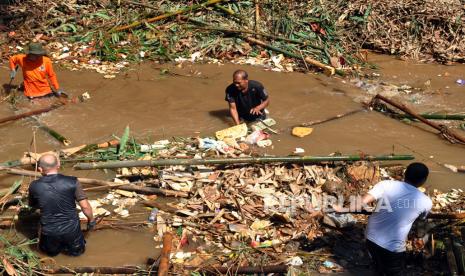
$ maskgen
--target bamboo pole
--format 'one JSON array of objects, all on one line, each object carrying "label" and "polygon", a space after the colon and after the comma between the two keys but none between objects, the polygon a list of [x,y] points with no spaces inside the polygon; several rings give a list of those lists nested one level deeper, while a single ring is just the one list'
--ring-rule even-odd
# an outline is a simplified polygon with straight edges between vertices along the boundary
[{"label": "bamboo pole", "polygon": [[149,187],[145,187],[132,184],[113,183],[112,185],[96,187],[84,189],[84,191],[91,191],[109,189],[115,189],[115,188],[131,192],[135,192],[139,194],[152,195],[156,194],[157,195],[170,196],[177,197],[181,197],[185,198],[189,196],[190,195],[186,192],[171,190],[161,188]]},{"label": "bamboo pole", "polygon": [[[441,219],[460,220],[465,219],[465,213],[455,212],[451,212],[449,213],[429,213],[427,216],[428,219]],[[372,213],[371,211],[363,210],[359,211],[342,211],[337,213],[341,213],[358,214],[365,215],[371,215]]]},{"label": "bamboo pole", "polygon": [[197,10],[205,7],[205,6],[217,4],[226,0],[209,0],[200,4],[196,4],[189,7],[185,7],[173,12],[169,12],[149,19],[134,22],[128,25],[122,26],[115,28],[109,32],[115,32],[127,30],[137,27],[145,23],[150,23],[158,21],[174,16],[188,12]]},{"label": "bamboo pole", "polygon": [[[118,145],[120,141],[116,140],[112,140],[99,144],[95,144],[83,145],[75,147],[63,149],[60,150],[60,156],[69,156],[78,152],[82,152],[91,151],[97,149],[106,148]],[[47,152],[37,154],[29,152],[30,156],[26,156],[18,160],[7,161],[0,163],[0,167],[15,167],[24,165],[28,165],[35,164],[38,160],[43,154],[57,154],[51,150]],[[69,162],[69,159],[64,159],[60,162]],[[91,160],[95,160],[93,157]]]},{"label": "bamboo pole", "polygon": [[231,275],[248,274],[257,274],[278,273],[282,273],[284,274],[288,272],[288,265],[272,265],[268,266],[259,266],[255,267],[251,266],[242,266],[222,267],[224,266],[219,267],[217,266],[213,267],[209,267],[203,268],[199,267],[185,266],[184,269],[189,270],[193,270],[198,271],[202,273],[223,274]]},{"label": "bamboo pole", "polygon": [[[26,176],[34,177],[39,178],[43,176],[38,172],[20,169],[11,168],[0,166],[0,171],[5,171],[10,174]],[[84,178],[77,178],[80,183],[85,184],[90,184],[102,186],[106,187],[116,183],[112,182],[94,179]]]},{"label": "bamboo pole", "polygon": [[[423,113],[418,115],[426,119],[435,120],[465,120],[465,114],[433,114]],[[402,119],[414,119],[416,118],[412,116],[407,114],[393,114],[389,116],[391,116],[395,118]]]},{"label": "bamboo pole", "polygon": [[374,100],[378,99],[383,101],[401,110],[416,119],[439,131],[443,136],[451,142],[459,142],[463,144],[465,144],[465,137],[463,137],[447,128],[446,126],[437,124],[429,121],[420,115],[417,114],[404,105],[396,102],[385,97],[379,94],[377,94],[374,98]]},{"label": "bamboo pole", "polygon": [[49,270],[43,270],[44,273],[51,274],[81,274],[85,273],[108,274],[134,274],[141,271],[142,269],[136,266],[126,266],[122,267],[78,267],[72,268],[62,267],[57,269]]},{"label": "bamboo pole", "polygon": [[172,243],[173,235],[169,232],[165,232],[163,235],[163,246],[162,251],[160,257],[160,262],[158,270],[158,276],[166,276],[168,275],[170,263],[169,264],[171,250],[172,248]]},{"label": "bamboo pole", "polygon": [[43,123],[39,121],[37,117],[35,116],[31,116],[30,118],[34,120],[39,126],[40,129],[47,133],[61,143],[66,146],[69,146],[71,143],[71,141],[56,131],[52,129]]},{"label": "bamboo pole", "polygon": [[[260,40],[250,37],[244,37],[245,40],[251,43],[256,44],[274,51],[279,52],[287,56],[297,59],[301,60],[302,58],[301,56],[268,44]],[[309,57],[304,57],[305,62],[309,63],[321,69],[325,72],[326,75],[330,76],[335,74],[336,73],[340,75],[344,75],[344,72],[340,70],[337,70],[333,67],[322,63]]]},{"label": "bamboo pole", "polygon": [[288,156],[266,157],[250,157],[207,159],[165,159],[143,160],[113,161],[108,162],[86,163],[79,163],[74,166],[74,168],[79,170],[102,169],[110,169],[130,167],[148,167],[171,166],[181,165],[181,166],[204,165],[216,165],[239,164],[256,164],[279,163],[299,163],[303,164],[308,163],[333,162],[338,161],[381,161],[404,160],[413,160],[415,156],[409,155],[382,155],[378,156],[364,155],[343,155],[341,156]]},{"label": "bamboo pole", "polygon": [[40,114],[48,112],[58,108],[64,105],[64,104],[60,102],[52,105],[49,107],[38,109],[8,117],[0,119],[0,124],[7,123],[5,122],[13,121],[24,118]]},{"label": "bamboo pole", "polygon": [[[132,184],[118,183],[101,180],[85,178],[77,178],[78,181],[83,184],[88,184],[97,185],[100,187],[91,188],[87,188],[83,190],[90,191],[110,189],[118,188],[119,189],[137,193],[142,194],[147,194],[151,195],[155,194],[167,196],[182,197],[189,197],[188,193],[184,192],[165,189],[161,188],[147,187],[143,187]],[[17,169],[5,167],[0,167],[0,171],[5,171],[10,174],[34,177],[38,178],[42,176],[40,173],[21,169]]]},{"label": "bamboo pole", "polygon": [[[275,40],[279,40],[298,44],[306,46],[323,51],[323,47],[320,47],[315,45],[309,44],[305,42],[300,40],[287,38],[273,35],[260,32],[258,32],[247,30],[238,30],[218,27],[208,26],[196,26],[195,29],[208,30],[218,31],[226,33],[236,33],[249,34],[257,36],[261,36],[273,39]],[[203,22],[198,22],[200,21],[193,19],[188,20],[198,24],[204,25],[208,25],[207,23]]]}]

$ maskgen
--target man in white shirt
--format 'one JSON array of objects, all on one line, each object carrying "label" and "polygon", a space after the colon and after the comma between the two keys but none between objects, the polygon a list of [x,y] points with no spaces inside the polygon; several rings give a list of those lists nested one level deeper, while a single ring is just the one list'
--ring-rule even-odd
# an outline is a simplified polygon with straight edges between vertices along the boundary
[{"label": "man in white shirt", "polygon": [[376,201],[377,205],[375,210],[369,218],[366,233],[368,251],[376,265],[377,272],[381,275],[403,275],[405,264],[405,245],[408,234],[416,218],[425,219],[432,206],[432,200],[418,189],[426,182],[429,172],[428,168],[423,163],[412,163],[407,168],[404,177],[404,181],[396,181],[390,180],[378,182],[363,198],[362,201],[365,205]]}]

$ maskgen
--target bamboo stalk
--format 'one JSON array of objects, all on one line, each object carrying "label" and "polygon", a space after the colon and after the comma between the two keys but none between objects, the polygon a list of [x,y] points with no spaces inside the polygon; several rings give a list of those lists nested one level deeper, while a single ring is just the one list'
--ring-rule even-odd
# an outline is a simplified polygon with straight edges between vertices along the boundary
[{"label": "bamboo stalk", "polygon": [[[261,36],[273,39],[275,40],[279,40],[298,44],[306,46],[323,51],[324,49],[321,47],[309,44],[305,42],[300,40],[287,38],[273,35],[260,32],[258,32],[247,30],[238,30],[219,27],[207,26],[209,27],[201,26],[196,26],[195,28],[197,29],[218,31],[226,33],[236,33],[249,34],[257,36]],[[207,25],[209,24],[202,22],[197,21],[199,20],[192,19],[193,22],[196,23],[203,25]]]},{"label": "bamboo stalk", "polygon": [[134,22],[128,25],[122,26],[115,28],[109,32],[115,32],[127,30],[137,27],[145,23],[150,23],[158,21],[174,16],[185,13],[191,11],[197,10],[206,6],[220,3],[221,2],[226,1],[224,0],[209,0],[200,4],[196,4],[189,7],[185,7],[173,12],[169,12],[149,19]]},{"label": "bamboo stalk", "polygon": [[[35,177],[39,178],[43,176],[38,172],[20,169],[11,168],[5,167],[0,166],[0,171],[5,171],[10,174],[26,176]],[[102,186],[106,187],[116,183],[112,182],[106,181],[101,180],[85,178],[77,178],[78,181],[83,184],[90,184]]]},{"label": "bamboo stalk", "polygon": [[50,270],[46,270],[42,271],[45,273],[52,274],[78,274],[85,273],[108,274],[134,274],[141,271],[140,267],[134,266],[125,266],[123,267],[79,267],[71,268],[63,267],[56,269]]},{"label": "bamboo stalk", "polygon": [[[456,212],[452,212],[450,213],[429,213],[427,216],[428,219],[441,219],[460,220],[465,219],[465,213]],[[343,211],[338,213],[342,213],[357,214],[366,215],[371,215],[372,213],[371,211],[363,210],[359,211]]]},{"label": "bamboo stalk", "polygon": [[189,270],[193,270],[198,271],[202,273],[225,274],[229,275],[250,274],[255,274],[278,273],[288,273],[288,265],[271,265],[269,266],[255,266],[257,267],[249,266],[242,266],[222,267],[224,266],[218,267],[219,266],[202,268],[202,267],[185,266],[184,269]]},{"label": "bamboo stalk", "polygon": [[33,116],[29,117],[34,120],[39,126],[40,129],[46,132],[51,136],[61,143],[66,146],[69,146],[71,143],[71,141],[66,138],[62,135],[56,131],[52,129],[43,123],[39,121],[37,117]]},{"label": "bamboo stalk", "polygon": [[437,130],[447,139],[451,142],[455,142],[456,141],[465,144],[465,138],[457,134],[449,129],[445,126],[434,123],[427,120],[423,117],[422,116],[417,114],[404,105],[396,102],[385,97],[379,94],[377,94],[374,98],[374,100],[378,99],[383,101],[399,109],[418,120]]},{"label": "bamboo stalk", "polygon": [[411,160],[415,157],[411,155],[382,155],[378,156],[362,155],[344,155],[342,156],[288,156],[266,157],[250,157],[207,159],[166,159],[144,160],[112,161],[108,162],[86,163],[79,163],[74,166],[75,169],[83,170],[96,169],[111,169],[129,167],[147,167],[170,166],[183,165],[181,166],[204,165],[216,165],[239,164],[256,164],[279,163],[317,163],[324,162],[347,161],[381,161],[404,160]]},{"label": "bamboo stalk", "polygon": [[173,235],[169,232],[165,232],[163,235],[163,246],[162,251],[160,257],[160,262],[158,270],[158,276],[167,276],[169,271],[169,267],[170,265],[169,263],[171,250],[172,248],[172,243]]},{"label": "bamboo stalk", "polygon": [[181,197],[187,198],[190,195],[186,192],[171,190],[161,188],[149,187],[145,187],[139,186],[132,184],[127,184],[115,183],[112,185],[105,186],[83,189],[86,191],[91,191],[116,188],[122,190],[133,192],[135,192],[139,194],[154,195],[154,194],[166,196]]},{"label": "bamboo stalk", "polygon": [[40,114],[48,112],[58,108],[64,105],[62,102],[54,104],[52,106],[40,109],[34,110],[27,112],[19,114],[12,116],[7,117],[2,119],[0,119],[0,124],[7,123],[5,122],[13,121],[24,118]]},{"label": "bamboo stalk", "polygon": [[[78,152],[82,152],[91,151],[97,149],[106,148],[118,145],[119,141],[115,139],[110,141],[98,144],[81,145],[81,146],[70,148],[60,150],[60,156],[69,156]],[[48,151],[43,153],[37,154],[29,152],[30,157],[24,157],[18,160],[7,161],[0,163],[0,167],[15,167],[24,165],[28,165],[35,164],[40,157],[44,154],[49,153],[56,154],[52,151]],[[64,159],[60,162],[73,162],[73,159]],[[87,160],[95,160],[95,158],[81,158],[80,161]]]},{"label": "bamboo stalk", "polygon": [[[244,37],[245,40],[251,43],[256,44],[274,51],[279,52],[285,55],[299,60],[303,58],[301,56],[268,44],[260,40],[250,37]],[[304,57],[305,62],[309,63],[321,69],[325,72],[326,75],[330,76],[336,73],[340,75],[344,75],[344,72],[340,70],[336,70],[334,67],[324,64],[309,57]]]},{"label": "bamboo stalk", "polygon": [[[418,115],[426,119],[435,120],[465,120],[465,114],[432,114],[424,113]],[[407,114],[392,114],[394,115],[389,115],[391,116],[400,119],[414,119],[416,118],[412,116]]]}]

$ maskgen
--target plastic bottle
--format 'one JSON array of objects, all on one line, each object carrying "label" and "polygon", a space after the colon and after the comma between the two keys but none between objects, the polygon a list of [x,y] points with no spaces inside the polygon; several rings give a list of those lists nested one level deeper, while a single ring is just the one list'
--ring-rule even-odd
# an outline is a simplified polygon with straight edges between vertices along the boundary
[{"label": "plastic bottle", "polygon": [[155,222],[157,218],[157,214],[159,210],[156,208],[152,208],[152,209],[148,218],[148,220],[150,223],[154,223]]}]

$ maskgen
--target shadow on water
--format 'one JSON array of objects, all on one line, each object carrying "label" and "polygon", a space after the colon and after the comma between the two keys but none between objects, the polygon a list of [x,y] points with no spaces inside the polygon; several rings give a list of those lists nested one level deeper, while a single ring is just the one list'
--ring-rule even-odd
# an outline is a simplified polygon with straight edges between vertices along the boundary
[{"label": "shadow on water", "polygon": [[209,115],[211,116],[222,120],[222,122],[229,124],[232,122],[229,111],[228,109],[220,109],[218,110],[213,110],[209,111]]}]

